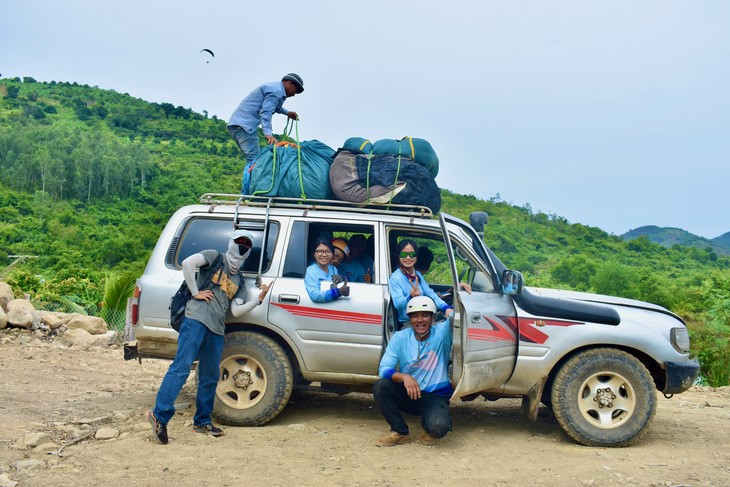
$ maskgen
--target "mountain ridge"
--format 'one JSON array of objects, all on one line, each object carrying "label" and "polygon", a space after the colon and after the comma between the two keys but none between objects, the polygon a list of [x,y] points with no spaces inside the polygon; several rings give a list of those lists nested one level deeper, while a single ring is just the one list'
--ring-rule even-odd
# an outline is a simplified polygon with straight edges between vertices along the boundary
[{"label": "mountain ridge", "polygon": [[730,255],[730,231],[713,239],[709,239],[696,235],[677,227],[661,227],[654,225],[645,225],[621,234],[620,238],[625,241],[630,241],[642,237],[646,237],[651,241],[659,244],[665,247],[671,247],[675,245],[694,247],[701,249],[709,248],[724,255]]}]

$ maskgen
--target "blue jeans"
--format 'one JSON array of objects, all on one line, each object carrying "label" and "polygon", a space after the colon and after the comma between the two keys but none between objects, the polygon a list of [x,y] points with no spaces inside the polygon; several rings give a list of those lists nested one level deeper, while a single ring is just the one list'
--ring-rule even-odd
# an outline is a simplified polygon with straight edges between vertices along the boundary
[{"label": "blue jeans", "polygon": [[404,421],[401,411],[411,415],[422,416],[421,425],[426,432],[435,438],[443,438],[452,428],[452,422],[449,407],[449,397],[422,391],[420,399],[414,400],[410,399],[403,383],[395,383],[388,379],[381,378],[373,385],[373,393],[376,404],[393,431],[405,436],[409,431],[408,424]]},{"label": "blue jeans", "polygon": [[198,358],[198,386],[196,398],[196,413],[194,419],[194,425],[199,426],[211,423],[211,413],[213,409],[215,394],[220,372],[220,364],[224,343],[224,336],[212,333],[202,322],[185,317],[181,325],[176,356],[169,368],[159,388],[153,413],[159,422],[166,425],[175,413],[174,403],[189,375],[193,362]]},{"label": "blue jeans", "polygon": [[250,134],[239,126],[228,126],[228,131],[234,139],[245,156],[246,162],[242,175],[242,194],[248,194],[250,187],[250,171],[253,163],[260,153],[260,145],[257,130]]}]

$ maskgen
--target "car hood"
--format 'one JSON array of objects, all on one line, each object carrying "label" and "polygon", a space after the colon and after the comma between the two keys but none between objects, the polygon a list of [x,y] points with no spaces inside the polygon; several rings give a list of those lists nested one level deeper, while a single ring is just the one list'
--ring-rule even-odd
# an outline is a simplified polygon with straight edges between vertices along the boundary
[{"label": "car hood", "polygon": [[534,294],[547,297],[580,301],[595,303],[630,307],[655,311],[675,315],[664,307],[643,301],[606,295],[583,292],[553,289],[547,288],[540,288],[528,287],[529,291]]}]

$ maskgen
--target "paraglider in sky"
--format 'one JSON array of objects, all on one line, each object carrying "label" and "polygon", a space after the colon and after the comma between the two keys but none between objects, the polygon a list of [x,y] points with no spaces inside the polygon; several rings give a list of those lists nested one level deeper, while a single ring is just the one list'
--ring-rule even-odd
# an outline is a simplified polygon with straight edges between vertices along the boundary
[{"label": "paraglider in sky", "polygon": [[210,61],[209,57],[208,59],[208,54],[209,54],[211,58],[215,56],[212,50],[208,49],[203,49],[199,52],[202,53],[208,53],[204,55],[206,56],[206,63],[209,63]]}]

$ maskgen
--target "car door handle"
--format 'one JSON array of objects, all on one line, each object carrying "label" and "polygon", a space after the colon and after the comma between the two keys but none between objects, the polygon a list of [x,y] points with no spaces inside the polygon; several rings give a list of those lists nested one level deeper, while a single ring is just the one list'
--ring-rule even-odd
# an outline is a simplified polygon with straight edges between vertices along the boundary
[{"label": "car door handle", "polygon": [[297,295],[285,294],[281,294],[278,299],[280,303],[288,303],[299,304],[301,298]]},{"label": "car door handle", "polygon": [[477,323],[481,322],[481,314],[478,312],[473,312],[471,315],[471,322],[473,323]]}]

